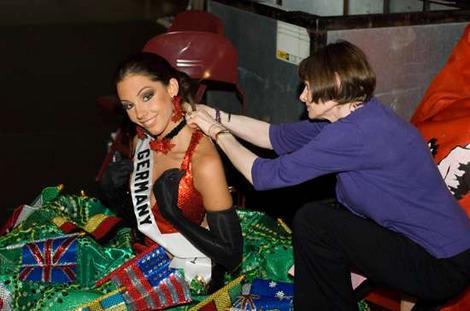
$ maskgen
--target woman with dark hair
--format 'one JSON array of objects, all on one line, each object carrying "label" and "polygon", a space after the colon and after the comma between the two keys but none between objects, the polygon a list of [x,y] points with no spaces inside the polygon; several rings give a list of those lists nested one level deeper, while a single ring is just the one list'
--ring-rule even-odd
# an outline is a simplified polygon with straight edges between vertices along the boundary
[{"label": "woman with dark hair", "polygon": [[[259,190],[272,189],[296,185],[325,174],[336,173],[337,179],[336,192],[339,208],[311,202],[299,210],[294,219],[295,293],[294,304],[295,310],[357,310],[350,277],[351,268],[357,269],[374,283],[401,290],[410,295],[432,301],[443,301],[457,295],[470,283],[470,221],[447,189],[426,145],[416,129],[373,96],[376,78],[363,52],[351,43],[342,41],[325,46],[300,63],[299,75],[305,86],[299,100],[305,104],[310,120],[286,124],[274,125],[243,116],[233,115],[202,105],[186,116],[189,125],[198,127],[215,141],[241,173]],[[279,156],[273,160],[258,157],[239,143],[235,136],[263,148],[273,149]]]},{"label": "woman with dark hair", "polygon": [[[130,119],[137,127],[137,134],[133,142],[133,164],[127,172],[132,171],[130,178],[130,189],[134,211],[139,231],[145,235],[147,244],[157,243],[165,248],[173,257],[172,267],[184,268],[186,279],[190,281],[195,278],[209,282],[212,268],[211,262],[227,271],[233,271],[240,265],[242,257],[242,238],[239,220],[228,189],[221,160],[213,144],[201,131],[190,128],[186,124],[183,107],[193,104],[191,82],[187,75],[174,69],[164,58],[152,53],[139,53],[129,57],[119,65],[115,79],[116,88],[119,99]],[[128,174],[124,179],[127,185],[129,178]],[[126,174],[125,170],[116,174]]]}]

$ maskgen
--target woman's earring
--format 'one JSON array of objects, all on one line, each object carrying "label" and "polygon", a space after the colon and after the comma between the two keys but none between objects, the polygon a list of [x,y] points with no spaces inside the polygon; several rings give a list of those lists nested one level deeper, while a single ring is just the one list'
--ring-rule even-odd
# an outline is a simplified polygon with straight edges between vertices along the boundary
[{"label": "woman's earring", "polygon": [[183,113],[181,105],[181,98],[177,95],[173,97],[172,101],[174,108],[173,114],[171,119],[174,123],[183,117]]}]

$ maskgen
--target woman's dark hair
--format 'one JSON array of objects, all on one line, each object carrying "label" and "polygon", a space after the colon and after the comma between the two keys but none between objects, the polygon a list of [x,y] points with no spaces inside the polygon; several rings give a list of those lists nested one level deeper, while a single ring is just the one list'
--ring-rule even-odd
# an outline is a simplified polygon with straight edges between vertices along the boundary
[{"label": "woman's dark hair", "polygon": [[329,44],[319,50],[301,62],[298,69],[299,78],[303,81],[308,81],[312,92],[312,102],[333,100],[341,104],[358,101],[364,102],[369,100],[373,95],[375,89],[376,77],[363,51],[356,46],[346,41],[337,41],[339,42]]},{"label": "woman's dark hair", "polygon": [[151,79],[151,80],[160,82],[166,86],[168,85],[171,78],[175,78],[179,84],[179,90],[178,94],[182,100],[194,105],[194,97],[195,85],[188,75],[182,72],[177,70],[169,64],[167,60],[157,54],[144,52],[133,54],[120,63],[114,76],[114,85],[116,85],[123,80],[126,76],[135,74],[144,75]]}]

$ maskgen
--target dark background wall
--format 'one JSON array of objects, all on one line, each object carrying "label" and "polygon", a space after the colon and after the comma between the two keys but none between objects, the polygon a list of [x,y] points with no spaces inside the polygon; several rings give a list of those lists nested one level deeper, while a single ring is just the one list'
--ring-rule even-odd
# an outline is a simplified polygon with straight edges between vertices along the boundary
[{"label": "dark background wall", "polygon": [[106,153],[106,143],[110,133],[117,126],[115,122],[107,122],[99,112],[96,102],[97,97],[113,93],[111,77],[117,63],[125,56],[142,48],[146,41],[166,29],[156,22],[157,18],[185,9],[185,1],[145,1],[141,0],[95,1],[37,1],[15,0],[0,3],[0,96],[1,100],[0,129],[1,150],[0,155],[0,221],[2,225],[12,209],[21,204],[31,202],[44,187],[64,184],[66,193],[78,193],[81,189],[92,196],[95,192],[95,176]]},{"label": "dark background wall", "polygon": [[[148,39],[164,31],[173,16],[187,8],[189,0],[7,0],[0,2],[0,96],[1,100],[0,127],[0,174],[1,178],[0,195],[0,226],[4,223],[11,211],[19,205],[31,203],[44,187],[64,184],[64,193],[77,194],[82,190],[93,197],[96,193],[95,177],[104,158],[110,133],[119,126],[118,119],[100,114],[96,98],[114,93],[111,77],[118,62],[128,54],[140,50]],[[226,170],[230,185],[234,185],[245,196],[237,202],[249,208],[265,210],[273,216],[289,220],[295,211],[295,207],[315,197],[331,197],[334,180],[329,176],[297,187],[273,191],[256,192],[226,160]],[[192,0],[193,7],[197,2],[202,9],[204,1]]]}]

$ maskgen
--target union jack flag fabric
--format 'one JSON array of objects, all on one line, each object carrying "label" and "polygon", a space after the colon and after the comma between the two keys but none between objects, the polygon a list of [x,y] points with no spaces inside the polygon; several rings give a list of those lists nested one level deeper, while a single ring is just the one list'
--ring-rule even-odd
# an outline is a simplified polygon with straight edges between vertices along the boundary
[{"label": "union jack flag fabric", "polygon": [[19,279],[23,281],[49,282],[52,283],[70,283],[76,280],[77,251],[78,247],[77,235],[73,235],[33,242],[23,245],[22,250],[22,260],[21,269],[19,275]]},{"label": "union jack flag fabric", "polygon": [[97,282],[98,286],[111,279],[119,287],[123,287],[126,289],[123,294],[127,306],[134,310],[159,310],[174,306],[191,302],[192,300],[188,285],[185,281],[183,275],[177,270],[169,268],[170,260],[164,249],[157,245],[151,247],[142,253],[127,262]]}]

